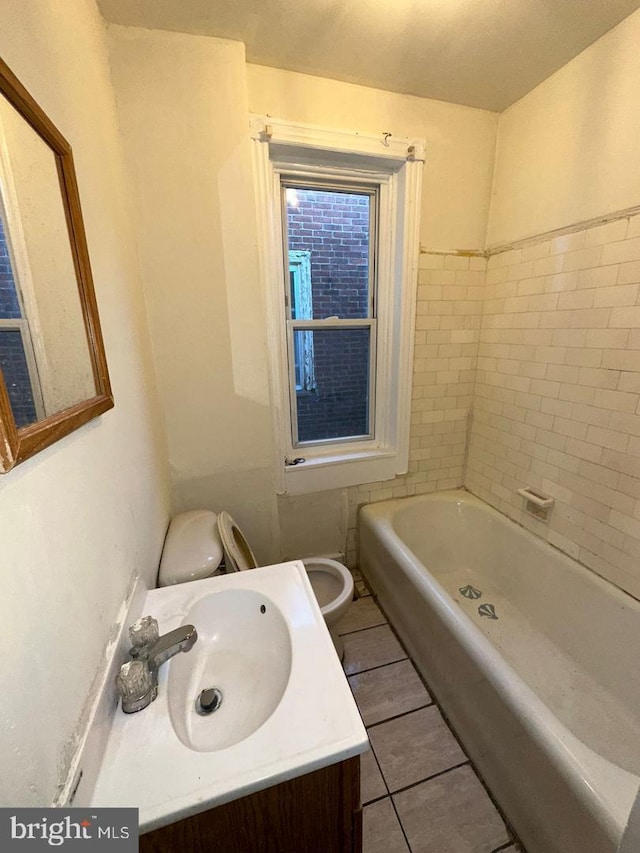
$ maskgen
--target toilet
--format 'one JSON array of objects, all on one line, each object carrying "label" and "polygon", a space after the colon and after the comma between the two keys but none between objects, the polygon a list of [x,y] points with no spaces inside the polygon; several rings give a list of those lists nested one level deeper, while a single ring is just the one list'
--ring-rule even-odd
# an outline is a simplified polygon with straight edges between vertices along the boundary
[{"label": "toilet", "polygon": [[[196,580],[219,574],[252,569],[259,565],[243,533],[228,512],[217,513],[207,510],[195,510],[176,515],[170,523],[165,540],[159,571],[158,583],[160,587]],[[344,653],[342,641],[337,632],[337,624],[345,614],[353,598],[354,586],[352,575],[344,565],[332,559],[318,557],[314,558],[302,558],[308,577],[340,659]]]}]

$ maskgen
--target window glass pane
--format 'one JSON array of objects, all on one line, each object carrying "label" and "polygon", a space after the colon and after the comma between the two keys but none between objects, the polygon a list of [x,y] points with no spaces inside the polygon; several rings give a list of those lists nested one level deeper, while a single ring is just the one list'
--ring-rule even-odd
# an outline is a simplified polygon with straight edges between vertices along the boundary
[{"label": "window glass pane", "polygon": [[[286,190],[286,207],[290,272],[306,262],[310,269],[309,278],[291,276],[289,295],[292,317],[296,319],[322,319],[333,316],[349,319],[369,317],[369,255],[371,194],[293,187]],[[305,287],[310,291],[305,294]]]},{"label": "window glass pane", "polygon": [[[10,324],[0,329],[0,365],[3,375],[16,426],[20,428],[36,421],[37,417],[28,365],[19,324]],[[0,319],[5,320],[20,319],[23,315],[11,263],[9,249],[5,235],[3,219],[0,215]]]},{"label": "window glass pane", "polygon": [[22,312],[15,283],[7,241],[5,235],[4,227],[2,216],[0,216],[0,318],[22,318]]},{"label": "window glass pane", "polygon": [[0,329],[0,363],[16,425],[19,428],[35,422],[37,418],[31,382],[21,333],[19,329],[6,329]]},{"label": "window glass pane", "polygon": [[313,335],[311,331],[293,331],[294,355],[294,370],[296,386],[296,391],[310,391],[315,390],[315,361],[313,345]]},{"label": "window glass pane", "polygon": [[366,436],[370,433],[369,416],[369,393],[370,327],[353,329],[335,329],[304,331],[305,335],[311,336],[314,361],[314,389],[310,392],[297,392],[297,397],[298,441],[319,441],[328,439]]}]

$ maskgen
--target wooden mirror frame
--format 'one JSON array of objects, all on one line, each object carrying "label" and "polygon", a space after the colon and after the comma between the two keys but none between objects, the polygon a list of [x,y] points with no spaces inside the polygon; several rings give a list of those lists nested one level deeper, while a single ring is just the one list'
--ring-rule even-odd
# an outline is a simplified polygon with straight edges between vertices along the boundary
[{"label": "wooden mirror frame", "polygon": [[83,317],[96,392],[94,396],[27,426],[17,428],[10,403],[4,378],[0,369],[0,473],[4,473],[114,406],[99,319],[71,147],[49,118],[4,62],[0,58],[0,91],[54,153],[78,288],[81,311]]}]

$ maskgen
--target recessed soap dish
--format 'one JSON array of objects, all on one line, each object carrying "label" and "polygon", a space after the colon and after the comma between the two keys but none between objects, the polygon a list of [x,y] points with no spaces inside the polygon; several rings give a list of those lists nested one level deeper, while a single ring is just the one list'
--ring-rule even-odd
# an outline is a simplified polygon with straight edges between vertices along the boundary
[{"label": "recessed soap dish", "polygon": [[537,519],[543,521],[548,521],[549,514],[555,502],[553,498],[529,487],[517,489],[518,494],[526,500],[525,511]]}]

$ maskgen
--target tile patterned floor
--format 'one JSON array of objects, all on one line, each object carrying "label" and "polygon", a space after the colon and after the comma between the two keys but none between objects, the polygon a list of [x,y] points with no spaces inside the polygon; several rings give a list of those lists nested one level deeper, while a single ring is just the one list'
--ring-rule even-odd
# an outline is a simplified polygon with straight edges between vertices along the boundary
[{"label": "tile patterned floor", "polygon": [[524,853],[489,796],[458,740],[451,730],[384,616],[371,596],[361,575],[356,571],[354,575],[357,598],[338,627],[345,646],[344,668],[369,736],[372,749],[361,757],[361,787],[364,829],[364,853]]}]

